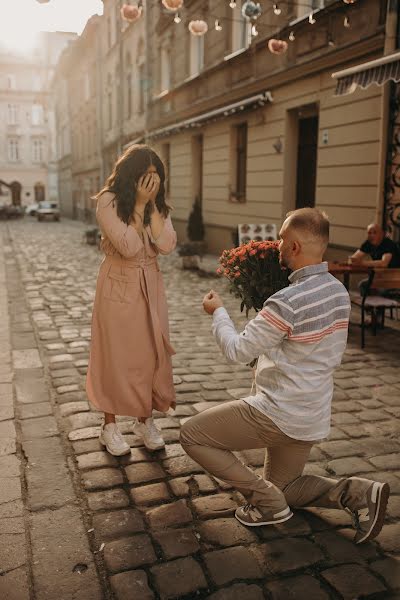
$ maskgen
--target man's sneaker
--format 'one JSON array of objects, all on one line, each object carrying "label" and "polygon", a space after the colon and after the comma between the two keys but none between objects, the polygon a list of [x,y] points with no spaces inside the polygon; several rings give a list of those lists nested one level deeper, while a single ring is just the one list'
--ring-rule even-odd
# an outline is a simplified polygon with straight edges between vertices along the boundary
[{"label": "man's sneaker", "polygon": [[104,446],[109,453],[114,456],[120,456],[124,455],[129,454],[131,450],[130,447],[124,439],[116,423],[110,423],[102,426],[99,438],[100,443]]},{"label": "man's sneaker", "polygon": [[271,525],[284,522],[291,518],[294,515],[289,507],[287,507],[283,510],[276,513],[272,512],[272,511],[261,513],[258,508],[250,504],[246,504],[246,505],[237,509],[235,513],[235,516],[238,521],[247,526],[254,526]]},{"label": "man's sneaker", "polygon": [[387,504],[390,492],[390,486],[386,483],[374,482],[368,489],[366,493],[367,506],[361,509],[350,511],[353,519],[353,524],[356,529],[356,533],[354,539],[355,543],[358,544],[374,538],[379,534],[383,526]]},{"label": "man's sneaker", "polygon": [[145,420],[145,422],[137,421],[136,422],[133,429],[134,434],[135,434],[142,438],[144,443],[145,447],[150,450],[159,450],[165,448],[165,443],[159,431],[154,422],[153,418],[150,417]]}]

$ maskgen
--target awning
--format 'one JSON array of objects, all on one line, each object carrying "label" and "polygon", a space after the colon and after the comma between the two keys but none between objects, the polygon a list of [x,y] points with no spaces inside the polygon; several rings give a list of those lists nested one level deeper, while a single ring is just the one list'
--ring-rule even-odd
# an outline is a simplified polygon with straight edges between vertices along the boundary
[{"label": "awning", "polygon": [[372,84],[381,85],[390,80],[400,82],[400,52],[394,53],[357,66],[333,73],[332,77],[337,80],[335,95],[340,96],[353,93],[357,87],[365,89]]},{"label": "awning", "polygon": [[149,132],[148,137],[154,139],[177,133],[183,130],[198,127],[205,123],[212,122],[224,117],[239,113],[243,111],[260,107],[273,100],[270,90],[265,92],[249,97],[242,100],[205,113],[200,114],[193,118],[178,122],[169,126]]}]

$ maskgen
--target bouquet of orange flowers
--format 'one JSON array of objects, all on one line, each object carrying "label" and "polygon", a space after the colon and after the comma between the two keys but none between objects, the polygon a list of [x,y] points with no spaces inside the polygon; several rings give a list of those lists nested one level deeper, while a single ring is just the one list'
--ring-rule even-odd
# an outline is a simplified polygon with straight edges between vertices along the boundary
[{"label": "bouquet of orange flowers", "polygon": [[226,276],[230,283],[230,292],[242,300],[240,310],[242,311],[246,306],[246,318],[251,308],[257,311],[261,310],[265,301],[272,295],[289,284],[287,271],[282,269],[279,263],[279,241],[251,241],[230,250],[224,250],[219,260],[221,264],[217,271],[218,274]]}]

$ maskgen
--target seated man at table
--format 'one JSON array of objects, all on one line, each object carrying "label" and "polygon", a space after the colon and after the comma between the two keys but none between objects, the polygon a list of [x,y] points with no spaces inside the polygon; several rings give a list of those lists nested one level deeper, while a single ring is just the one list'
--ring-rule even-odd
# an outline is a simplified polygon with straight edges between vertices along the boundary
[{"label": "seated man at table", "polygon": [[[361,264],[373,268],[400,268],[400,252],[395,242],[386,236],[382,227],[375,223],[369,225],[367,229],[367,238],[356,252],[351,256],[352,264]],[[363,279],[359,284],[360,295],[364,296],[368,279]],[[384,294],[387,290],[374,290],[374,293]]]},{"label": "seated man at table", "polygon": [[386,236],[382,227],[375,223],[369,225],[367,229],[367,238],[360,247],[351,257],[353,264],[362,264],[368,267],[400,268],[400,253],[396,243]]}]

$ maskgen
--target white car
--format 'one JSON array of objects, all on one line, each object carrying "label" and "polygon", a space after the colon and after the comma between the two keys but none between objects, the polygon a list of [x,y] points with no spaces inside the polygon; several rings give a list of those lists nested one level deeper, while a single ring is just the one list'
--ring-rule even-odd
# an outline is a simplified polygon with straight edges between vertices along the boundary
[{"label": "white car", "polygon": [[26,205],[25,213],[26,215],[35,216],[36,216],[38,208],[39,208],[39,203],[33,203],[27,206]]},{"label": "white car", "polygon": [[39,207],[36,213],[38,221],[42,221],[47,219],[51,219],[55,221],[60,221],[60,212],[58,204],[54,202],[41,202]]}]

